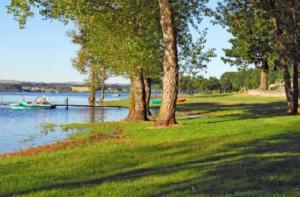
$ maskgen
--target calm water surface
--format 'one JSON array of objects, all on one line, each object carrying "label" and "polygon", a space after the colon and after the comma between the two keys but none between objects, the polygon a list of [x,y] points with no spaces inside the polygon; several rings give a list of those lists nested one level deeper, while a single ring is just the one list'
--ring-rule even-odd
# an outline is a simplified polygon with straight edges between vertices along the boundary
[{"label": "calm water surface", "polygon": [[[118,121],[126,117],[128,113],[128,109],[126,108],[79,107],[69,107],[68,110],[63,107],[57,107],[56,109],[46,110],[13,110],[8,106],[0,105],[0,154],[12,152],[27,148],[55,142],[61,140],[67,139],[72,133],[72,131],[68,132],[64,132],[56,126],[53,132],[46,132],[42,125],[49,123],[55,124],[80,123],[114,121]],[[64,104],[67,96],[69,100],[69,104],[89,105],[87,99],[89,95],[88,93],[14,93],[0,92],[0,96],[4,99],[4,103],[15,103],[22,100],[23,97],[27,101],[33,101],[37,96],[44,95],[48,96],[52,102],[59,104]],[[105,96],[105,100],[118,100],[120,99],[129,98],[129,94],[123,94],[119,97],[112,97],[112,94],[108,93]],[[97,94],[95,99],[99,99],[100,94]]]}]

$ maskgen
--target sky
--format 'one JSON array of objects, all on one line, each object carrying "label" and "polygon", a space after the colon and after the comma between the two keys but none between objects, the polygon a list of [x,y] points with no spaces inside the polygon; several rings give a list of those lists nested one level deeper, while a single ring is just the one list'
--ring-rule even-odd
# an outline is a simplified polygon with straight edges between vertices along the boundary
[{"label": "sky", "polygon": [[[10,0],[0,0],[0,80],[11,80],[52,83],[55,82],[61,83],[68,82],[83,82],[86,76],[80,74],[73,67],[70,59],[76,57],[76,52],[80,49],[79,45],[72,44],[70,38],[66,36],[66,32],[75,28],[72,24],[65,25],[57,21],[44,20],[37,14],[28,20],[25,29],[19,29],[19,23],[13,20],[13,15],[7,13],[6,5],[10,4]],[[224,55],[222,48],[230,48],[228,41],[231,36],[227,31],[220,26],[210,24],[208,17],[199,25],[200,29],[209,28],[208,33],[206,37],[207,41],[206,48],[216,48],[217,57],[207,64],[208,68],[204,71],[201,71],[199,74],[207,78],[211,76],[219,78],[224,72],[231,71],[236,71],[236,67],[231,67],[225,64],[221,61],[220,57]],[[119,77],[107,79],[107,83],[129,83],[129,80]],[[211,0],[211,5],[215,4],[217,0]]]}]

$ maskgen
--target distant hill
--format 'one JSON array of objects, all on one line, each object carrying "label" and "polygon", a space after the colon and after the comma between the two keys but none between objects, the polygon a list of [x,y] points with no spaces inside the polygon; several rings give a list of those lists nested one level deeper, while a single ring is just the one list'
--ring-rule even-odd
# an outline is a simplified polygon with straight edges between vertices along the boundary
[{"label": "distant hill", "polygon": [[0,78],[0,83],[7,83],[14,84],[25,83],[23,81],[11,80],[1,80]]},{"label": "distant hill", "polygon": [[10,80],[1,80],[0,78],[0,84],[17,84],[26,83],[39,84],[43,83],[44,84],[64,84],[73,85],[82,86],[85,84],[82,82],[38,82],[26,81]]},{"label": "distant hill", "polygon": [[62,84],[76,85],[81,85],[81,86],[85,84],[82,82],[66,82]]},{"label": "distant hill", "polygon": [[[82,82],[46,82],[48,83],[44,82],[34,82],[26,81],[10,80],[1,80],[0,78],[0,84],[15,84],[28,83],[32,83],[36,84],[40,83],[53,84],[65,84],[79,86],[84,86],[84,83]],[[130,84],[125,84],[113,83],[109,83],[106,85],[114,85],[123,86],[127,86]]]}]

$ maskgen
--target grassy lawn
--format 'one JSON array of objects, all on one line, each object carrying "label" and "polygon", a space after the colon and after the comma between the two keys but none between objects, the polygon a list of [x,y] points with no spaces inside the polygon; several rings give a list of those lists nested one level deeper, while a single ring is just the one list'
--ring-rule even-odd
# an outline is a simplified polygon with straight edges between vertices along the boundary
[{"label": "grassy lawn", "polygon": [[[300,116],[285,116],[286,102],[284,98],[268,98],[242,95],[222,94],[220,95],[193,96],[187,97],[187,102],[178,104],[178,113],[199,115],[199,118],[181,116],[178,120],[179,126],[169,128],[157,129],[151,128],[154,122],[140,123],[130,123],[116,122],[66,125],[66,129],[71,128],[84,129],[90,131],[72,136],[73,143],[67,146],[53,146],[51,151],[41,151],[35,154],[24,156],[0,156],[0,196],[135,196],[153,197],[161,196],[300,196]],[[104,102],[105,105],[119,105],[128,106],[128,100],[124,101]],[[152,108],[158,108],[158,105],[151,105]]]}]

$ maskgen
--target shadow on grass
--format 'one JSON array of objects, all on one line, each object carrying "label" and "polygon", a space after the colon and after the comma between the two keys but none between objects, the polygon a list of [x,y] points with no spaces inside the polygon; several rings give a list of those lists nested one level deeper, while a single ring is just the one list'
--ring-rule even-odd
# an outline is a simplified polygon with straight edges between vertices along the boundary
[{"label": "shadow on grass", "polygon": [[[226,117],[230,120],[238,120],[258,118],[265,117],[269,117],[280,116],[284,115],[287,108],[285,102],[281,102],[259,103],[242,104],[228,105],[222,105],[218,103],[212,103],[207,102],[203,103],[187,103],[179,107],[177,111],[181,112],[188,111],[191,109],[193,109],[190,114],[193,115],[209,115],[217,112],[217,116]],[[238,110],[239,114],[230,113]],[[226,121],[228,120],[223,120]]]},{"label": "shadow on grass", "polygon": [[229,93],[224,93],[226,94],[222,93],[224,94],[206,94],[194,95],[194,97],[205,97],[203,98],[207,97],[212,98],[217,98],[231,96],[235,94]]},{"label": "shadow on grass", "polygon": [[[211,152],[201,158],[193,157],[182,162],[174,162],[171,164],[162,165],[155,167],[143,168],[125,171],[125,172],[103,177],[99,173],[99,178],[93,179],[87,179],[79,181],[48,184],[42,187],[31,188],[30,190],[17,191],[9,193],[0,194],[0,196],[5,196],[22,195],[44,190],[59,189],[71,189],[92,187],[107,182],[129,182],[146,177],[161,176],[171,176],[179,173],[188,171],[189,176],[183,177],[177,182],[171,181],[155,185],[153,190],[149,189],[146,196],[143,192],[143,196],[151,197],[160,196],[191,196],[195,195],[212,196],[284,196],[300,196],[300,154],[300,147],[299,143],[300,139],[300,132],[296,131],[292,131],[285,134],[275,135],[268,138],[254,140],[243,143],[231,143],[219,150]],[[173,156],[179,156],[187,153],[176,152]],[[131,196],[139,196],[138,192]],[[142,149],[137,151],[142,152],[146,150]],[[168,150],[171,147],[163,147]],[[191,148],[187,146],[186,151]],[[156,151],[163,151],[158,149]]]},{"label": "shadow on grass", "polygon": [[255,140],[248,143],[241,143],[231,144],[223,151],[241,150],[239,154],[231,154],[219,156],[212,156],[204,160],[199,160],[180,164],[192,170],[195,174],[205,172],[205,174],[180,182],[162,185],[161,192],[147,196],[164,196],[177,194],[173,196],[196,195],[201,194],[207,196],[296,196],[300,196],[300,143],[299,145],[300,136],[300,132],[291,132],[287,134],[277,135],[267,139]]}]

